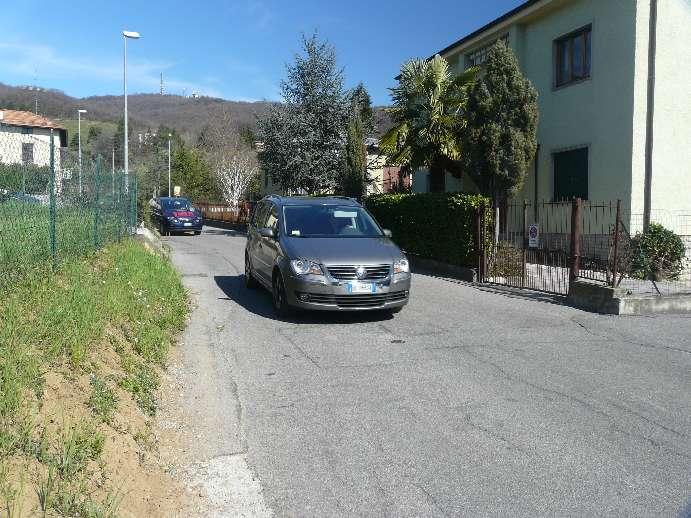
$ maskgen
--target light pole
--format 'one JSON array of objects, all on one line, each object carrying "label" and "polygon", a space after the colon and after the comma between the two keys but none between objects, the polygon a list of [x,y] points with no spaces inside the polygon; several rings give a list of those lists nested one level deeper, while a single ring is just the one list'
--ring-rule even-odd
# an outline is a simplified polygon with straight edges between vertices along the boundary
[{"label": "light pole", "polygon": [[171,140],[172,134],[169,134],[168,137],[168,197],[172,196],[171,195]]},{"label": "light pole", "polygon": [[129,31],[123,31],[122,33],[124,41],[124,72],[123,76],[124,81],[123,85],[124,93],[124,169],[125,189],[127,193],[129,189],[128,147],[128,119],[127,96],[127,39],[139,39],[141,35],[137,32]]},{"label": "light pole", "polygon": [[87,113],[87,110],[83,109],[78,109],[78,153],[79,175],[79,195],[81,196],[83,191],[82,190],[82,162],[81,139],[81,115]]}]

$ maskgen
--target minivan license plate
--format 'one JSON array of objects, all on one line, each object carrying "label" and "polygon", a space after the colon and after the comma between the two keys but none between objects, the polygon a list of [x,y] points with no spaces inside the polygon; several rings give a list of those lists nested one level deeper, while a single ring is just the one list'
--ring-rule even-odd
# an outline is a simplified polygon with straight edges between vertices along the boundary
[{"label": "minivan license plate", "polygon": [[190,222],[186,222],[185,221],[184,226],[192,226],[192,223]]},{"label": "minivan license plate", "polygon": [[351,281],[346,284],[347,292],[350,293],[376,293],[376,285],[373,283],[357,281]]}]

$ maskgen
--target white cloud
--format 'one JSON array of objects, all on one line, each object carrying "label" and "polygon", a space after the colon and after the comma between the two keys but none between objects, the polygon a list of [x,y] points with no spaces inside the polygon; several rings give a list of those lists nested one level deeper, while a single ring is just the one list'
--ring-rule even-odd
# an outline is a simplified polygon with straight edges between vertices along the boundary
[{"label": "white cloud", "polygon": [[[39,73],[43,84],[55,80],[73,79],[80,76],[91,80],[110,81],[121,86],[123,68],[120,60],[99,63],[62,56],[52,47],[44,45],[9,43],[0,43],[0,72],[24,77],[28,79]],[[184,88],[188,94],[194,91],[206,96],[223,97],[215,87],[166,76],[165,72],[175,65],[170,62],[151,62],[129,59],[128,64],[128,87],[131,92],[146,91],[156,91],[160,83],[160,73],[164,72],[164,82],[169,93],[181,93]]]},{"label": "white cloud", "polygon": [[246,0],[245,5],[249,20],[259,29],[264,30],[268,29],[272,24],[274,17],[273,13],[266,3],[262,0]]}]

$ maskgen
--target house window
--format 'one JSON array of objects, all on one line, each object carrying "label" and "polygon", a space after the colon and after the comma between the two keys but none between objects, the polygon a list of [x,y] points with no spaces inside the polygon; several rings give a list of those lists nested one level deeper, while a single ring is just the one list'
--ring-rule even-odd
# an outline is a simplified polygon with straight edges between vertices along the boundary
[{"label": "house window", "polygon": [[590,77],[591,61],[591,25],[574,32],[560,38],[554,42],[555,60],[555,86],[558,87],[586,79]]},{"label": "house window", "polygon": [[34,163],[34,143],[22,143],[22,165],[29,165]]},{"label": "house window", "polygon": [[475,50],[466,55],[466,69],[474,66],[478,66],[482,64],[486,61],[489,50],[499,41],[503,41],[508,47],[508,34],[506,34],[482,47]]},{"label": "house window", "polygon": [[560,201],[571,200],[576,198],[580,198],[584,200],[588,199],[588,147],[555,153],[553,154],[554,171],[554,201]]},{"label": "house window", "polygon": [[33,128],[29,127],[22,127],[21,133],[24,134],[33,134]]}]

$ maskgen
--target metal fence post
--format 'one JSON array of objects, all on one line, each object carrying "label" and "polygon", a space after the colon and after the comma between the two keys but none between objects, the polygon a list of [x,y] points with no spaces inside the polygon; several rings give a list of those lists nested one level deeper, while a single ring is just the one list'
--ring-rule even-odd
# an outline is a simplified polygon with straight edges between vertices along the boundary
[{"label": "metal fence post", "polygon": [[571,225],[571,260],[569,276],[569,281],[570,285],[577,280],[579,276],[580,264],[580,244],[582,233],[582,200],[579,198],[574,199],[572,204]]},{"label": "metal fence post", "polygon": [[54,130],[51,128],[50,137],[50,167],[49,204],[49,236],[53,271],[57,269],[57,254],[56,231],[56,179],[55,156],[54,134]]},{"label": "metal fence post", "polygon": [[613,268],[612,287],[616,287],[617,283],[618,268],[619,254],[619,250],[621,215],[621,200],[617,200],[616,215],[614,235]]},{"label": "metal fence post", "polygon": [[528,207],[527,200],[524,200],[523,205],[523,217],[522,252],[522,271],[521,288],[526,288],[527,266],[527,249],[528,245],[527,236],[527,219]]},{"label": "metal fence post", "polygon": [[94,185],[94,250],[98,250],[100,241],[99,238],[99,223],[100,201],[99,197],[100,189],[101,163],[102,163],[102,159],[100,155],[96,158]]},{"label": "metal fence post", "polygon": [[483,229],[484,222],[483,213],[485,209],[484,205],[481,203],[476,209],[476,239],[477,261],[478,268],[477,277],[478,282],[484,282],[484,270],[483,266],[484,260],[484,227]]},{"label": "metal fence post", "polygon": [[135,174],[129,175],[132,179],[131,183],[130,196],[130,206],[131,210],[130,219],[130,233],[135,235],[136,231],[137,211],[137,175]]},{"label": "metal fence post", "polygon": [[118,174],[117,185],[117,197],[114,202],[114,211],[117,216],[116,222],[117,226],[116,230],[118,242],[122,239],[122,229],[123,219],[124,215],[122,209],[122,197],[121,195],[123,186],[122,183],[122,178],[119,172]]}]

